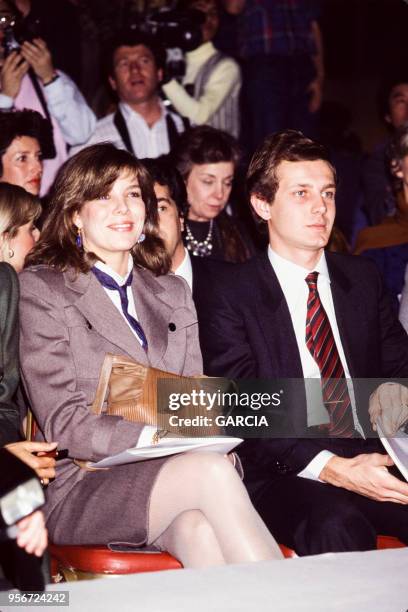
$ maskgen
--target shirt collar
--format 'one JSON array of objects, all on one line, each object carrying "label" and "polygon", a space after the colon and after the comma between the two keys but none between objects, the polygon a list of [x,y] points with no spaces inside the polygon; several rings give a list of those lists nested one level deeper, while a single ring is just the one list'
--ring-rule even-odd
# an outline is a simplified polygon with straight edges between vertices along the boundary
[{"label": "shirt collar", "polygon": [[268,249],[268,258],[276,274],[286,299],[291,304],[295,304],[299,296],[306,286],[305,278],[312,270],[319,273],[318,284],[323,283],[330,283],[330,279],[326,260],[324,252],[322,254],[316,266],[311,270],[302,267],[284,258],[278,254],[269,246]]},{"label": "shirt collar", "polygon": [[[121,111],[126,122],[136,118],[146,123],[144,118],[138,112],[131,108],[128,104],[124,102],[120,102],[119,105],[120,111]],[[160,97],[158,98],[159,105],[161,109],[161,118],[157,121],[161,121],[167,113],[166,107]]]},{"label": "shirt collar", "polygon": [[180,276],[184,278],[192,291],[192,268],[191,259],[189,254],[186,248],[184,248],[185,255],[183,260],[174,272],[174,274]]},{"label": "shirt collar", "polygon": [[101,261],[97,261],[94,265],[98,269],[107,274],[120,286],[124,285],[126,282],[133,269],[133,258],[129,253],[128,266],[128,270],[125,276],[123,277],[106,264]]}]

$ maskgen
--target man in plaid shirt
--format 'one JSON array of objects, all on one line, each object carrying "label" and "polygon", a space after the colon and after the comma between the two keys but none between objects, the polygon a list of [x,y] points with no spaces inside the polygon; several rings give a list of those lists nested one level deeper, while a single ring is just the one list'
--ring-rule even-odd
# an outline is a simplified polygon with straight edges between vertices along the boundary
[{"label": "man in plaid shirt", "polygon": [[299,129],[310,137],[315,137],[317,129],[317,112],[321,104],[324,75],[323,48],[318,20],[319,14],[319,0],[223,0],[226,11],[237,16],[239,52],[244,64],[244,99],[247,123],[243,128],[248,135],[248,143],[251,152],[267,134],[287,128]]}]

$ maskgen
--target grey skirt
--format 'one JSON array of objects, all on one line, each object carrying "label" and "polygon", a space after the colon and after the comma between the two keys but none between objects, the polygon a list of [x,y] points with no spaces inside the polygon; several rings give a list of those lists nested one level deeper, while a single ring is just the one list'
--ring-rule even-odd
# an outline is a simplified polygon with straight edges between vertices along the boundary
[{"label": "grey skirt", "polygon": [[88,472],[68,491],[66,496],[55,506],[47,519],[47,526],[51,541],[58,545],[100,545],[115,542],[125,542],[140,546],[146,543],[148,532],[148,522],[151,491],[160,470],[170,458],[162,458],[118,466],[105,471]]}]

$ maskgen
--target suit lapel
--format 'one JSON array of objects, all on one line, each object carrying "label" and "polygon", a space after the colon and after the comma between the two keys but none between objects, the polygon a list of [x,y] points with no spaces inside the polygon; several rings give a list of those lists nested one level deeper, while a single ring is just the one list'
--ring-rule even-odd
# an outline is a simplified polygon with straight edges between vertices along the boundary
[{"label": "suit lapel", "polygon": [[150,364],[156,367],[158,366],[167,348],[168,330],[169,323],[171,320],[171,315],[174,310],[165,300],[166,296],[166,292],[153,276],[152,274],[140,268],[135,268],[133,278],[132,287],[138,319],[142,326],[148,340],[148,359]]},{"label": "suit lapel", "polygon": [[75,305],[89,323],[99,334],[110,342],[118,347],[118,354],[125,353],[135,360],[143,364],[148,364],[148,360],[145,352],[136,338],[130,330],[128,325],[103,288],[92,273],[86,274],[80,274],[77,278],[73,279],[69,273],[65,271],[64,276],[66,286],[78,294],[78,299],[75,300]]},{"label": "suit lapel", "polygon": [[270,376],[277,377],[303,378],[303,373],[297,343],[288,307],[278,280],[269,260],[267,252],[257,258],[259,297],[257,304],[257,308],[259,320],[264,333],[272,363]]}]

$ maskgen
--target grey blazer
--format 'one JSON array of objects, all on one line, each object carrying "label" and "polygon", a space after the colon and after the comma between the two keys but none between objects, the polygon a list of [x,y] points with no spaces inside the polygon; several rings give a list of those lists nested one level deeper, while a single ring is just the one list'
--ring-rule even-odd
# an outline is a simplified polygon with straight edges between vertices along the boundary
[{"label": "grey blazer", "polygon": [[[132,286],[138,318],[148,339],[148,353],[144,351],[122,316],[92,273],[75,276],[72,270],[62,273],[45,266],[36,266],[23,271],[20,277],[21,290],[20,313],[20,345],[22,377],[31,406],[45,439],[59,441],[59,448],[68,448],[70,458],[86,458],[94,461],[123,450],[136,444],[143,425],[127,422],[118,417],[92,415],[88,408],[93,400],[102,363],[107,352],[127,355],[139,362],[179,374],[193,375],[202,373],[202,360],[199,346],[197,318],[190,291],[185,281],[171,274],[155,278],[148,270],[135,267]],[[57,478],[48,488],[47,515],[85,474],[71,460],[59,461]],[[145,462],[144,481],[149,491],[156,475],[151,462]]]},{"label": "grey blazer", "polygon": [[7,443],[20,440],[20,419],[19,410],[13,400],[18,385],[19,377],[18,350],[18,305],[19,291],[17,275],[11,266],[6,263],[0,263],[0,447]]}]

